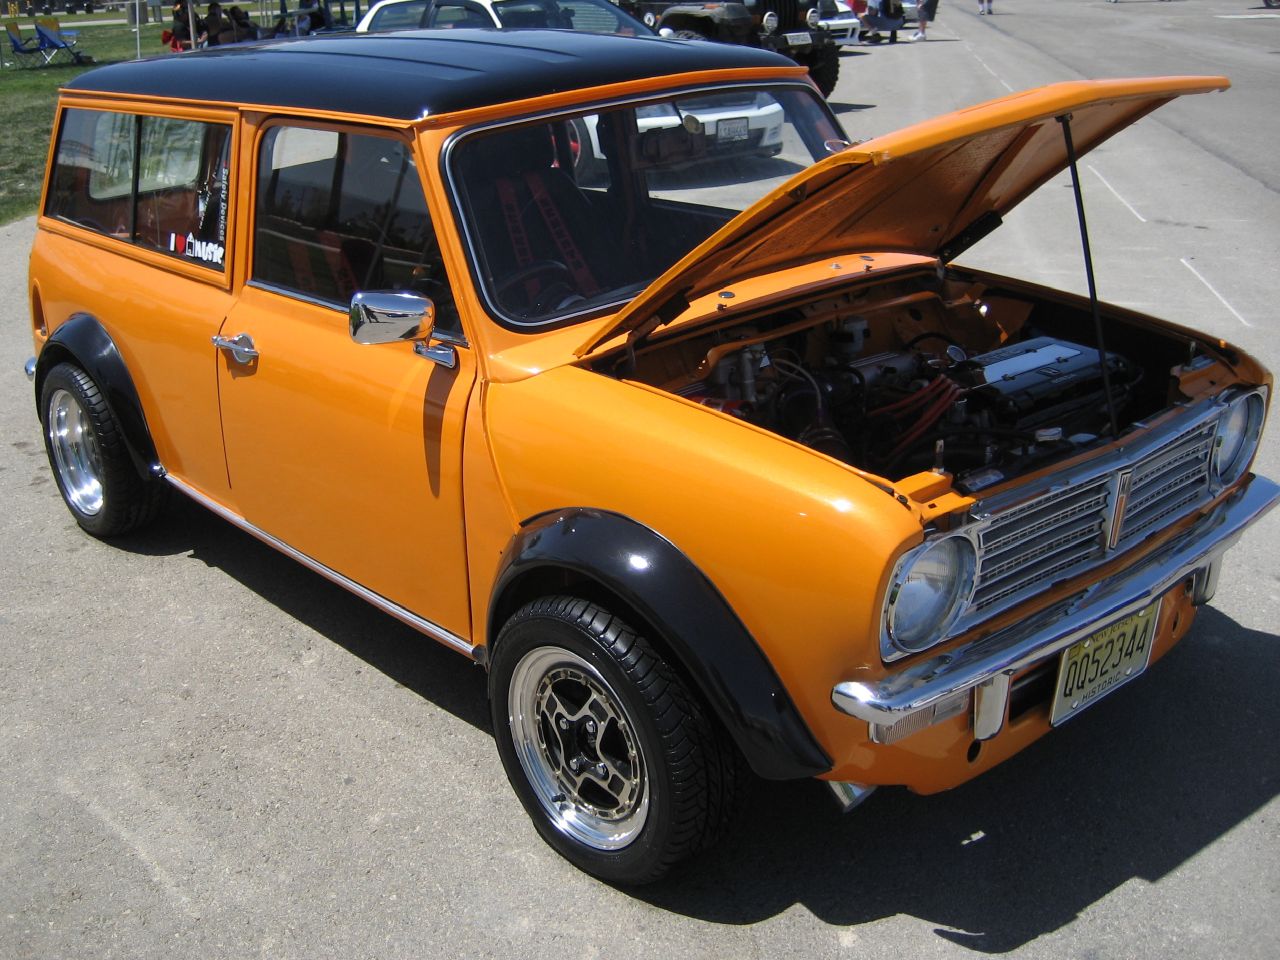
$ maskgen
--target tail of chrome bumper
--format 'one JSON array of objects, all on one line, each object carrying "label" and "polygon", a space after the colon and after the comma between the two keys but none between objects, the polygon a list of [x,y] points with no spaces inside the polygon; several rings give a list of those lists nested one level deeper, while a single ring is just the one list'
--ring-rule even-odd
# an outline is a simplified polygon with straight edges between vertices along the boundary
[{"label": "tail of chrome bumper", "polygon": [[31,357],[24,363],[24,372],[30,382],[34,380],[37,367],[37,361],[35,357]]},{"label": "tail of chrome bumper", "polygon": [[919,711],[929,710],[955,694],[975,690],[974,734],[979,740],[994,737],[1004,726],[1011,679],[1017,672],[1068,647],[1108,623],[1138,611],[1177,584],[1194,575],[1197,602],[1207,601],[1216,582],[1216,566],[1227,549],[1239,539],[1245,528],[1280,501],[1280,486],[1264,478],[1254,476],[1245,488],[1230,497],[1170,543],[1117,576],[1095,583],[1076,596],[1024,623],[902,669],[875,683],[844,681],[833,689],[832,702],[840,711],[876,725],[889,726]]}]

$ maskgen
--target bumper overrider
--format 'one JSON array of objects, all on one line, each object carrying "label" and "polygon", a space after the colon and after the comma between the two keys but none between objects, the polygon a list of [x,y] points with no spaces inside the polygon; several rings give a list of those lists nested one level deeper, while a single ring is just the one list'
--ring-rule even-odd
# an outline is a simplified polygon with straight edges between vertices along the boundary
[{"label": "bumper overrider", "polygon": [[910,719],[914,730],[956,713],[954,706],[973,698],[973,734],[981,741],[995,737],[1005,726],[1012,677],[1019,672],[1062,651],[1091,634],[1145,607],[1191,577],[1194,603],[1201,604],[1212,598],[1222,557],[1248,526],[1280,501],[1280,486],[1256,475],[1180,535],[1123,572],[1093,584],[1066,601],[1012,627],[896,671],[876,682],[845,681],[834,686],[831,699],[836,708],[871,725],[871,740],[882,741],[886,732]]}]

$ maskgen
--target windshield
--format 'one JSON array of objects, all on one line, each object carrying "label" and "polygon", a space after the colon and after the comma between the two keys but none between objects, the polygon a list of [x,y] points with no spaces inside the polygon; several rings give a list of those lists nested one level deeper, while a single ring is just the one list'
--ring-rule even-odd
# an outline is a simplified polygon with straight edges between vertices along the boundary
[{"label": "windshield", "polygon": [[631,36],[652,34],[654,32],[632,17],[618,9],[610,0],[495,0],[491,7],[504,28],[551,28],[570,29],[585,32]]},{"label": "windshield", "polygon": [[821,102],[808,86],[752,86],[708,90],[474,134],[461,141],[448,158],[477,274],[488,303],[501,321],[521,328],[567,322],[628,300],[738,213],[827,153],[825,143],[844,136]]}]

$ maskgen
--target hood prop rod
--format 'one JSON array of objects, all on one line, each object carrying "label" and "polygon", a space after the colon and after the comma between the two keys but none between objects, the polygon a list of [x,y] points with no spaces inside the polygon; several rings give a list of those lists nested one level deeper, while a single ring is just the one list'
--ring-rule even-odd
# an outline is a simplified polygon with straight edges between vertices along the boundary
[{"label": "hood prop rod", "polygon": [[1102,324],[1097,294],[1086,219],[1071,128],[1072,115],[1068,113],[1055,117],[1062,127],[1077,212],[1078,223],[1082,244],[1085,270],[1094,326],[1100,366],[1113,439],[1119,439],[1118,416],[1112,391]]}]

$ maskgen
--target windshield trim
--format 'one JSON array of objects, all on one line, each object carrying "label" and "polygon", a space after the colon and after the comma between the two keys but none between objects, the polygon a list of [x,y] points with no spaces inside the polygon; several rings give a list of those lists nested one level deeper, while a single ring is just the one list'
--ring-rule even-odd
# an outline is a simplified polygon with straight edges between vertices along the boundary
[{"label": "windshield trim", "polygon": [[440,151],[439,172],[447,193],[452,215],[466,255],[467,267],[472,284],[490,319],[505,329],[520,333],[537,333],[581,324],[618,311],[646,289],[661,273],[650,279],[649,283],[627,295],[577,311],[541,320],[518,319],[506,314],[493,300],[481,276],[479,244],[465,210],[460,182],[455,172],[454,153],[459,145],[467,140],[497,130],[612,108],[704,93],[746,89],[765,90],[789,89],[809,94],[838,132],[844,133],[843,128],[827,103],[806,80],[778,78],[755,81],[733,81],[675,86],[664,90],[583,102],[564,107],[467,127],[450,135]]}]

